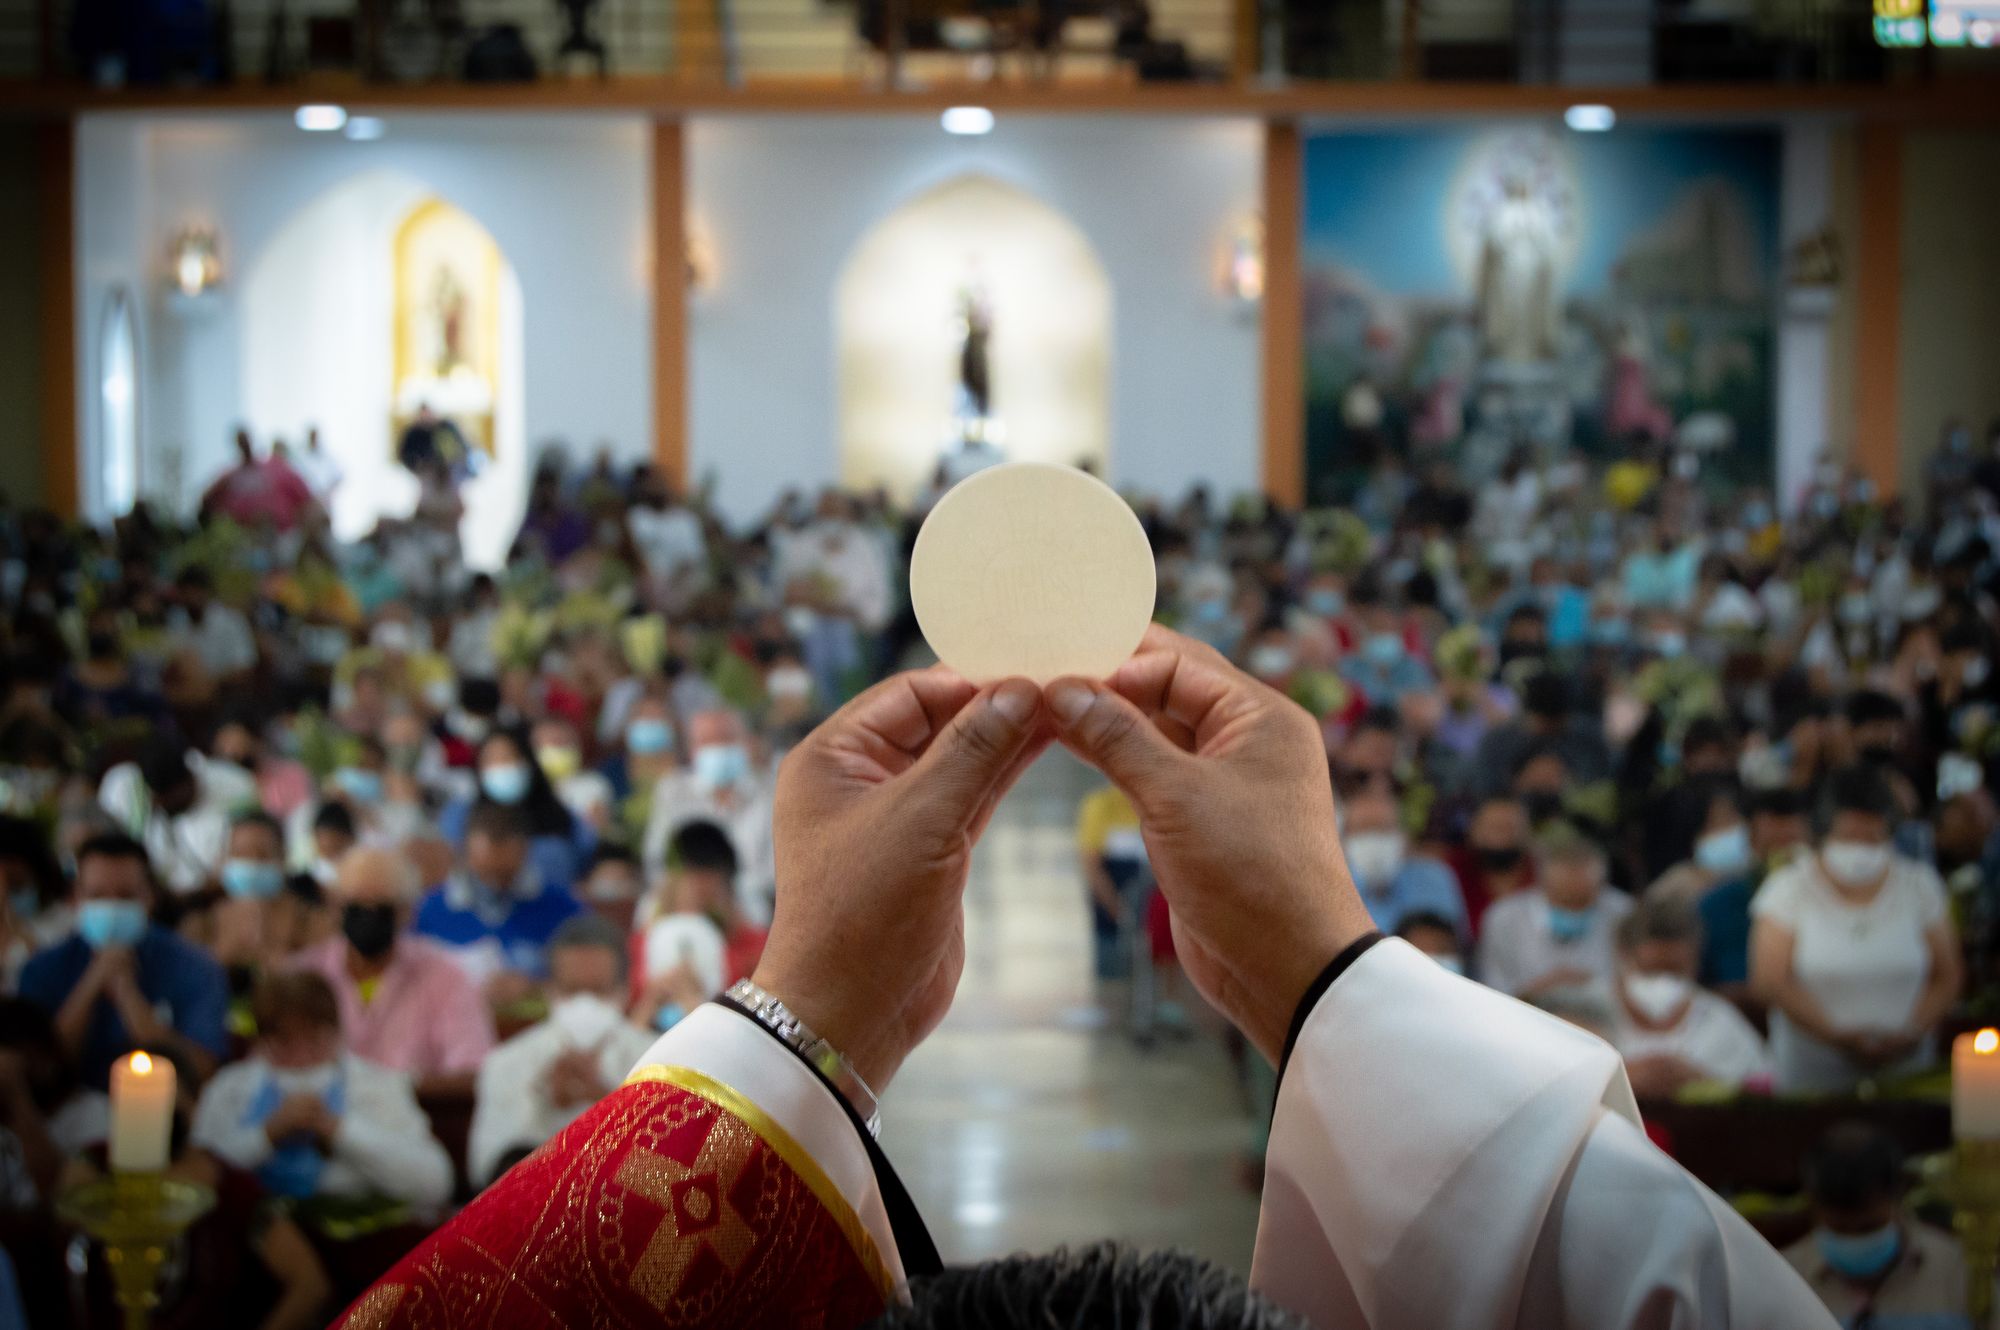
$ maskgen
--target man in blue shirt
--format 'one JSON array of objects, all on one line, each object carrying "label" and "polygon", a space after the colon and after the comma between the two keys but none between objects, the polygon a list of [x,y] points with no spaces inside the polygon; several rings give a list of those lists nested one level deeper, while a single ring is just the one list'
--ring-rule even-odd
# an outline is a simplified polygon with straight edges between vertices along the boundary
[{"label": "man in blue shirt", "polygon": [[1401,613],[1381,585],[1364,578],[1349,591],[1349,603],[1359,639],[1357,650],[1339,663],[1338,672],[1347,683],[1360,690],[1371,705],[1394,707],[1409,693],[1427,691],[1437,683],[1429,666],[1409,653],[1405,640]]},{"label": "man in blue shirt", "polygon": [[1346,800],[1342,846],[1357,889],[1377,928],[1393,935],[1405,919],[1415,914],[1431,914],[1449,921],[1462,942],[1467,938],[1467,920],[1463,894],[1451,869],[1437,859],[1409,854],[1395,799],[1385,791],[1371,788],[1357,792]]},{"label": "man in blue shirt", "polygon": [[78,851],[73,892],[77,914],[75,935],[32,956],[21,973],[20,994],[53,1014],[60,1040],[77,1063],[83,1083],[105,1089],[113,1062],[137,1048],[178,1055],[206,1076],[227,1052],[228,985],[223,969],[203,951],[150,921],[157,890],[147,852],[135,839],[121,833],[107,833],[87,840]]},{"label": "man in blue shirt", "polygon": [[522,997],[547,974],[546,944],[559,926],[583,908],[567,887],[548,883],[532,866],[530,852],[530,826],[524,812],[516,806],[481,801],[473,807],[467,823],[463,867],[423,899],[416,916],[415,931],[450,949],[497,1007]]}]

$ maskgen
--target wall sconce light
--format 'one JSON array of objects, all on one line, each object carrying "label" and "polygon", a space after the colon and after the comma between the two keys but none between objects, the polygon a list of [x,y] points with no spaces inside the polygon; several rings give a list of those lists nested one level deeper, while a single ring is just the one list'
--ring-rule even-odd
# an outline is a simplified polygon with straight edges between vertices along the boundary
[{"label": "wall sconce light", "polygon": [[717,258],[713,244],[705,226],[691,217],[685,225],[685,253],[687,272],[687,286],[690,291],[698,294],[710,288],[715,282],[717,270]]},{"label": "wall sconce light", "polygon": [[1264,294],[1266,273],[1264,221],[1260,215],[1250,214],[1232,224],[1223,242],[1220,269],[1220,288],[1229,300],[1245,306],[1255,306]]},{"label": "wall sconce light", "polygon": [[215,228],[191,225],[175,234],[169,249],[169,285],[177,296],[192,300],[211,292],[221,285],[222,276],[218,237]]}]

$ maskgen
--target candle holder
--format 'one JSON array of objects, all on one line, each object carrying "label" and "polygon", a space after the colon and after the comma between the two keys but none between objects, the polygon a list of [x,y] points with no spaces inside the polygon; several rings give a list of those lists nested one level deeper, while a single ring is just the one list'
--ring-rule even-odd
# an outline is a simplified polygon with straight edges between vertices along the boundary
[{"label": "candle holder", "polygon": [[1973,1330],[1992,1330],[1994,1323],[1994,1280],[2000,1268],[2000,1139],[1960,1140],[1938,1180],[1938,1190],[1952,1206],[1954,1231],[1960,1239],[1967,1273],[1966,1308]]},{"label": "candle holder", "polygon": [[212,1208],[217,1198],[211,1188],[153,1173],[117,1173],[73,1188],[58,1199],[57,1215],[88,1233],[103,1246],[126,1330],[145,1330],[160,1299],[158,1276],[167,1256],[169,1245]]}]

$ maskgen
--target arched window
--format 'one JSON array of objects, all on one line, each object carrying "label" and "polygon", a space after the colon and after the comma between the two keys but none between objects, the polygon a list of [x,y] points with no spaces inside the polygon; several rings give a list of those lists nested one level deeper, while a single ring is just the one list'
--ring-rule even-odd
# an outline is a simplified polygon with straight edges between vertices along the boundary
[{"label": "arched window", "polygon": [[136,319],[130,292],[119,286],[108,295],[99,332],[97,467],[98,500],[104,517],[119,517],[130,511],[138,498],[140,473],[138,410],[138,359]]}]

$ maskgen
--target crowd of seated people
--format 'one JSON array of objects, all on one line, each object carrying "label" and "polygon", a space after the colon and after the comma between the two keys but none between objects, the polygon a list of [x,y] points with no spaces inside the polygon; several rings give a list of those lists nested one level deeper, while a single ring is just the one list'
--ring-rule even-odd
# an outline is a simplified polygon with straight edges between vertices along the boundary
[{"label": "crowd of seated people", "polygon": [[[902,587],[909,546],[937,486],[904,511],[877,494],[784,495],[762,522],[734,526],[646,465],[543,463],[504,570],[466,569],[448,489],[352,543],[334,539],[320,503],[250,446],[187,524],[139,508],[104,531],[0,511],[0,980],[0,1182],[7,1289],[36,1315],[111,1317],[102,1269],[42,1258],[57,1189],[102,1166],[106,1087],[115,1060],[140,1047],[173,1061],[185,1096],[174,1167],[217,1187],[215,1281],[190,1271],[168,1293],[175,1324],[308,1326],[406,1249],[411,1234],[534,1149],[618,1082],[655,1035],[754,966],[775,905],[772,780],[784,750],[846,696],[922,653]],[[1573,463],[1518,469],[1504,505],[1384,465],[1352,508],[1289,514],[1260,499],[1134,503],[1159,559],[1158,613],[1320,717],[1355,881],[1377,923],[1463,973],[1590,1026],[1623,1050],[1642,1098],[1667,1098],[1700,1086],[1831,1095],[1893,1084],[1936,1059],[1940,1034],[1992,987],[2000,826],[1989,790],[2000,743],[2000,680],[1991,678],[2000,502],[1983,480],[1949,490],[1921,519],[1829,469],[1794,511],[1715,485],[1669,455],[1632,455],[1602,473]],[[1172,935],[1130,803],[1103,789],[1085,799],[1078,833],[1101,974],[1151,968],[1164,1026],[1202,1024],[1172,972]]]}]

